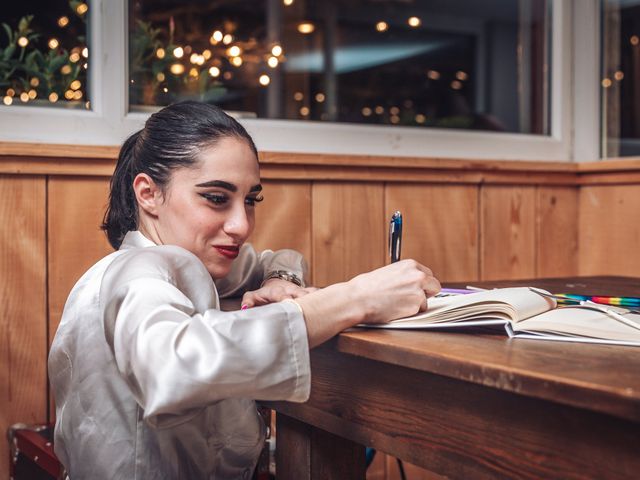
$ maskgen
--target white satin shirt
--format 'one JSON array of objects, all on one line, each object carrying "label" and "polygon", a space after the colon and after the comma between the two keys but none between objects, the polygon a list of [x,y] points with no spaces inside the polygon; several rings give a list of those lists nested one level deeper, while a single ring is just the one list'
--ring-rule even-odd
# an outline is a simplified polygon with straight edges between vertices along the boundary
[{"label": "white satin shirt", "polygon": [[79,279],[68,299],[49,356],[49,374],[56,401],[55,452],[73,479],[249,479],[265,439],[265,428],[252,399],[306,401],[310,387],[309,351],[305,324],[300,310],[292,302],[281,302],[242,311],[222,312],[219,307],[219,296],[235,296],[246,290],[256,289],[269,271],[284,269],[303,275],[304,263],[300,255],[290,250],[257,254],[250,245],[243,246],[230,274],[215,284],[199,258],[178,246],[157,246],[137,231],[127,234],[120,249],[99,261]]}]

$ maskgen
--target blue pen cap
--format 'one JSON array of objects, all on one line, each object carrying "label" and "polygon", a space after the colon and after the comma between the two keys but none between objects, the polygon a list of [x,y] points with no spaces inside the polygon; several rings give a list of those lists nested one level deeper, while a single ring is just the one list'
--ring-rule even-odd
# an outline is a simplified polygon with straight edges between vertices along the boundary
[{"label": "blue pen cap", "polygon": [[396,211],[392,216],[390,221],[389,236],[389,251],[390,259],[392,263],[398,261],[401,255],[402,225],[402,215],[400,211]]}]

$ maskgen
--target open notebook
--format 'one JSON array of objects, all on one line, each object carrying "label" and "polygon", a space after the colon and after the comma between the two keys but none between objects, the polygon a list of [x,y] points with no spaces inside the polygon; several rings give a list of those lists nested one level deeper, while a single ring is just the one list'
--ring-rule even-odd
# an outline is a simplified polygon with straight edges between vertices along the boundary
[{"label": "open notebook", "polygon": [[396,329],[433,329],[503,325],[509,337],[614,344],[640,346],[640,314],[630,313],[625,309],[608,306],[596,306],[592,308],[584,306],[566,306],[558,307],[554,299],[545,297],[526,287],[515,287],[490,290],[469,294],[429,299],[427,311],[414,316],[400,319],[381,325],[365,325],[369,327]]}]

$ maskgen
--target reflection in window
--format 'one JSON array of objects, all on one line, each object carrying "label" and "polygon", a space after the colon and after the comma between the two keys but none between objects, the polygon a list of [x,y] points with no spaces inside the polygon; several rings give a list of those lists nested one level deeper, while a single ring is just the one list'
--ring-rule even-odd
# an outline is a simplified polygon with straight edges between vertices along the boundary
[{"label": "reflection in window", "polygon": [[133,111],[185,99],[200,99],[244,115],[271,118],[488,130],[548,134],[549,61],[549,6],[546,0],[362,0],[172,1],[130,0],[130,101]]},{"label": "reflection in window", "polygon": [[603,58],[601,83],[602,107],[602,122],[603,136],[602,157],[636,156],[640,155],[640,88],[638,84],[640,80],[640,1],[603,0],[602,45]]},{"label": "reflection in window", "polygon": [[43,0],[28,0],[21,2],[4,2],[0,11],[0,91],[1,105],[17,105],[62,106],[70,108],[90,109],[87,84],[88,56],[87,26],[89,11],[88,4],[77,0],[65,2],[54,2]]}]

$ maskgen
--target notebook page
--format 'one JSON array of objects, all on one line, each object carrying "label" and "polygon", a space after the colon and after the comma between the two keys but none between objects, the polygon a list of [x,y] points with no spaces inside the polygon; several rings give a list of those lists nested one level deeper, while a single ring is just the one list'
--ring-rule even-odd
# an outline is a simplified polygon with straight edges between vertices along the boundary
[{"label": "notebook page", "polygon": [[422,320],[426,323],[437,323],[451,321],[458,321],[470,318],[494,318],[511,319],[515,321],[539,314],[555,307],[555,301],[544,297],[532,291],[527,287],[511,287],[484,291],[463,295],[429,299],[427,311],[404,319],[394,320],[397,322]]},{"label": "notebook page", "polygon": [[[528,331],[538,333],[547,333],[559,335],[567,335],[623,341],[631,341],[640,342],[640,330],[627,325],[609,316],[605,313],[579,307],[568,306],[553,310],[523,321],[513,327],[513,331]],[[640,325],[640,315],[627,313],[624,317]]]}]

